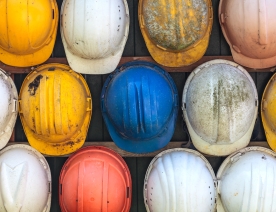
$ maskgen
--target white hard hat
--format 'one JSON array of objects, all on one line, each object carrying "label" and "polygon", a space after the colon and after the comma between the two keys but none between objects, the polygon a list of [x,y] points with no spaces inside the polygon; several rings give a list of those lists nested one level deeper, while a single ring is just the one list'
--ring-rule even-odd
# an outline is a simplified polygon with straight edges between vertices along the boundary
[{"label": "white hard hat", "polygon": [[237,212],[235,211],[246,212],[248,211],[253,212],[257,211],[260,212],[276,212],[276,203],[275,199],[276,191],[276,153],[268,149],[261,147],[248,147],[234,153],[226,158],[220,167],[217,174],[218,186],[218,212]]},{"label": "white hard hat", "polygon": [[1,109],[0,116],[0,149],[2,149],[8,142],[11,136],[16,121],[18,110],[18,95],[17,90],[13,81],[7,74],[4,70],[0,69],[0,106],[1,104],[0,111]]},{"label": "white hard hat", "polygon": [[258,105],[258,96],[255,84],[250,76],[244,68],[233,62],[225,60],[212,60],[201,65],[194,70],[189,76],[185,84],[182,99],[182,107],[184,118],[194,146],[200,151],[206,154],[220,156],[227,155],[235,151],[244,147],[249,143],[257,115]]},{"label": "white hard hat", "polygon": [[46,160],[40,153],[28,145],[20,144],[16,144],[7,147],[0,151],[0,212],[46,212],[50,211],[51,199],[51,174],[50,169]]},{"label": "white hard hat", "polygon": [[88,1],[82,0],[64,0],[61,9],[61,35],[67,59],[70,66],[74,71],[85,74],[104,74],[114,71],[120,60],[129,32],[129,12],[126,0],[92,0]]},{"label": "white hard hat", "polygon": [[216,187],[216,178],[212,168],[208,161],[198,152],[193,150],[180,148],[175,148],[164,151],[158,154],[151,162],[147,170],[144,182],[144,203],[148,212],[174,212],[178,211],[185,212],[211,212],[216,210],[216,198],[217,194]]}]

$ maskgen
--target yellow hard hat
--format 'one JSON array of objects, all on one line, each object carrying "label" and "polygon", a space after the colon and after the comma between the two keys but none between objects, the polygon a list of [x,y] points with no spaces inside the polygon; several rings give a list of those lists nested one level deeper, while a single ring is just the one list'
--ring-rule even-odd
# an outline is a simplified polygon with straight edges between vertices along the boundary
[{"label": "yellow hard hat", "polygon": [[25,79],[22,85],[19,96],[19,113],[24,130],[30,145],[42,153],[49,155],[64,155],[74,152],[82,146],[86,137],[92,113],[92,101],[90,92],[87,83],[81,75],[71,70],[69,66],[61,64],[57,64],[53,63],[40,66],[29,74]]},{"label": "yellow hard hat", "polygon": [[267,140],[268,143],[272,150],[276,152],[276,95],[275,97],[276,89],[276,74],[274,74],[267,84],[262,97],[261,110],[261,116],[264,129]]},{"label": "yellow hard hat", "polygon": [[38,0],[34,1],[22,0],[7,0],[3,1],[0,1],[0,12],[1,16],[0,21],[0,61],[9,65],[21,67],[33,66],[45,62],[50,57],[55,43],[58,21],[58,8],[55,0]]},{"label": "yellow hard hat", "polygon": [[170,0],[166,1],[158,0],[139,0],[139,6],[138,10],[139,18],[139,25],[147,47],[154,60],[162,65],[172,67],[178,67],[192,64],[199,60],[204,54],[207,48],[212,27],[213,19],[212,3],[211,0],[187,1],[189,0]]}]

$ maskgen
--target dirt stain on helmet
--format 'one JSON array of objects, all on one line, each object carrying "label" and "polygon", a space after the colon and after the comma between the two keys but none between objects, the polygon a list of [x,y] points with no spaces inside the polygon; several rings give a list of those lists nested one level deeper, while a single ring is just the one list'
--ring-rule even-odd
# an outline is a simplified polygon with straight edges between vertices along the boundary
[{"label": "dirt stain on helmet", "polygon": [[28,87],[29,89],[28,90],[31,96],[34,96],[38,87],[39,87],[40,81],[43,77],[42,75],[38,75],[34,80],[34,81],[29,84]]}]

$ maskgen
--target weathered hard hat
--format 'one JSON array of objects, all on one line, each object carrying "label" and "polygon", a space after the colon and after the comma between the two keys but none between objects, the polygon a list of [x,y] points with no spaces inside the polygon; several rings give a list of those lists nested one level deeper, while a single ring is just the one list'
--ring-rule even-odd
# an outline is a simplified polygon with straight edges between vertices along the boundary
[{"label": "weathered hard hat", "polygon": [[276,99],[275,95],[276,89],[276,82],[275,84],[276,75],[274,74],[267,84],[262,97],[261,110],[261,116],[263,125],[265,132],[266,138],[269,145],[273,151],[276,151],[276,130],[275,132],[276,124]]},{"label": "weathered hard hat", "polygon": [[65,163],[61,171],[59,181],[59,201],[62,212],[88,211],[125,212],[129,212],[131,204],[132,188],[131,176],[127,165],[121,156],[115,152],[105,147],[97,146],[91,146],[82,148],[72,155]]},{"label": "weathered hard hat", "polygon": [[2,149],[8,142],[12,134],[14,126],[16,121],[18,110],[18,95],[17,90],[13,81],[4,70],[0,69],[0,107],[1,111],[0,116],[0,149]]},{"label": "weathered hard hat", "polygon": [[30,144],[32,146],[43,154],[52,155],[63,155],[71,153],[80,148],[85,141],[92,113],[92,101],[90,92],[87,83],[81,75],[71,70],[69,66],[61,64],[57,64],[53,63],[40,66],[29,74],[24,81],[21,88],[19,98],[19,113],[25,133]]},{"label": "weathered hard hat", "polygon": [[129,152],[140,153],[146,153],[155,151],[165,146],[170,140],[174,132],[178,110],[178,94],[176,86],[170,75],[164,70],[155,64],[141,61],[127,63],[115,70],[115,72],[108,77],[104,84],[101,95],[102,114],[109,133],[111,137],[118,147]]},{"label": "weathered hard hat", "polygon": [[6,0],[0,2],[0,12],[1,16],[0,21],[0,61],[9,65],[23,67],[36,65],[44,62],[49,58],[52,53],[56,37],[58,21],[58,8],[55,0],[38,0],[34,1],[22,0],[18,1],[16,0]]},{"label": "weathered hard hat", "polygon": [[28,145],[20,144],[16,144],[7,147],[0,151],[0,211],[3,212],[49,212],[51,204],[51,172],[48,164],[45,158],[37,151]]},{"label": "weathered hard hat", "polygon": [[217,195],[216,186],[216,178],[213,169],[205,157],[198,152],[193,150],[181,148],[176,148],[164,151],[155,156],[151,162],[147,170],[144,182],[144,201],[147,211],[150,212],[160,211],[165,212],[179,211],[184,212],[214,212],[216,208],[216,199]]},{"label": "weathered hard hat", "polygon": [[70,66],[76,72],[87,74],[104,74],[114,71],[120,60],[128,37],[129,29],[129,12],[127,2],[126,0],[89,0],[91,1],[79,0],[77,5],[74,0],[64,0],[61,9],[61,35],[67,59]]},{"label": "weathered hard hat", "polygon": [[182,105],[183,115],[193,143],[198,150],[206,154],[220,156],[227,155],[246,146],[249,143],[256,119],[258,107],[258,97],[256,87],[252,79],[245,69],[233,62],[222,60],[212,60],[201,65],[194,70],[189,76],[185,84],[183,92]]},{"label": "weathered hard hat", "polygon": [[249,211],[268,212],[272,212],[276,211],[275,190],[276,192],[276,153],[268,149],[261,147],[248,147],[234,153],[226,158],[220,167],[217,174],[218,186],[218,208],[217,212],[225,212],[239,211],[244,212]]},{"label": "weathered hard hat", "polygon": [[172,0],[165,1],[159,0],[140,0],[138,9],[139,19],[139,25],[147,47],[151,55],[155,61],[164,66],[176,67],[193,64],[203,56],[208,46],[213,21],[212,0],[194,0],[190,1]]},{"label": "weathered hard hat", "polygon": [[276,65],[276,36],[275,38],[276,30],[276,16],[275,12],[276,8],[276,2],[272,0],[267,1],[259,0],[244,1],[236,0],[221,0],[219,6],[219,19],[223,34],[231,49],[234,61],[244,66],[255,68],[264,68],[274,66]]}]

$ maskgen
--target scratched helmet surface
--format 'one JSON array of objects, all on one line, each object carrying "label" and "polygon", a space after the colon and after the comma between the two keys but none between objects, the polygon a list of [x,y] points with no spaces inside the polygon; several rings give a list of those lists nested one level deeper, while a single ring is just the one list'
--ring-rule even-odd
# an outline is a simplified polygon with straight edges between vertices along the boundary
[{"label": "scratched helmet surface", "polygon": [[109,76],[105,82],[101,95],[102,109],[102,114],[111,137],[119,148],[130,152],[139,153],[143,153],[155,151],[165,146],[170,140],[174,132],[178,109],[178,95],[175,83],[167,72],[156,65],[148,62],[139,61],[127,63],[116,69],[114,73]]},{"label": "scratched helmet surface", "polygon": [[19,96],[19,113],[24,130],[30,145],[42,153],[49,155],[62,155],[71,153],[80,148],[83,144],[85,140],[92,113],[92,101],[90,92],[87,83],[81,75],[71,70],[69,66],[61,64],[57,64],[53,63],[40,66],[29,74],[25,79],[22,85]]},{"label": "scratched helmet surface", "polygon": [[212,60],[201,65],[194,70],[189,76],[185,84],[182,99],[182,108],[185,122],[186,122],[194,146],[200,151],[206,154],[213,155],[227,155],[235,151],[244,147],[249,143],[257,115],[258,103],[258,98],[255,84],[247,71],[236,63],[224,60]]},{"label": "scratched helmet surface", "polygon": [[40,153],[30,146],[21,144],[16,144],[7,147],[0,151],[0,212],[39,212],[37,211],[45,212],[49,212],[51,204],[51,172],[48,164],[45,158]]},{"label": "scratched helmet surface", "polygon": [[274,74],[271,78],[267,84],[262,97],[261,108],[261,116],[264,129],[266,138],[268,143],[270,147],[273,151],[276,151],[276,135],[275,131],[276,123],[276,98],[275,94],[276,90],[276,85],[275,81],[276,75]]},{"label": "scratched helmet surface", "polygon": [[220,167],[217,174],[218,188],[218,211],[223,212],[241,211],[242,212],[250,211],[267,212],[272,212],[276,211],[275,190],[276,192],[276,153],[266,148],[260,147],[248,147],[234,153],[226,158]]},{"label": "scratched helmet surface", "polygon": [[50,56],[53,50],[56,37],[58,22],[58,9],[56,0],[38,0],[34,1],[24,0],[6,0],[4,1],[0,1],[0,12],[1,16],[0,21],[0,61],[9,65],[23,67],[36,65],[45,62]]},{"label": "scratched helmet surface", "polygon": [[234,61],[244,66],[255,68],[264,68],[274,66],[276,65],[276,36],[275,38],[276,30],[276,13],[274,12],[276,9],[276,2],[272,0],[254,0],[250,1],[230,0],[221,0],[219,6],[219,18],[222,31],[225,38],[231,49]]},{"label": "scratched helmet surface", "polygon": [[14,83],[12,79],[4,70],[0,69],[0,106],[1,110],[0,117],[0,149],[2,149],[8,142],[12,134],[15,123],[17,118],[18,108],[18,95],[17,90]]},{"label": "scratched helmet surface", "polygon": [[90,146],[82,148],[72,155],[65,163],[61,171],[59,181],[59,202],[62,212],[74,212],[78,211],[101,212],[103,211],[108,212],[130,212],[132,193],[132,184],[130,172],[127,165],[122,157],[112,150],[101,146]]},{"label": "scratched helmet surface", "polygon": [[173,67],[177,67],[191,64],[199,60],[204,54],[207,48],[212,27],[213,19],[212,4],[211,0],[194,0],[190,1],[186,0],[171,0],[167,1],[155,0],[140,0],[138,9],[139,17],[139,25],[147,47],[154,60],[162,65]]},{"label": "scratched helmet surface", "polygon": [[129,12],[127,2],[126,0],[77,0],[77,4],[75,0],[64,0],[61,9],[61,23],[60,27],[62,40],[69,65],[76,72],[87,74],[105,74],[114,71],[120,60],[128,37],[129,29]]},{"label": "scratched helmet surface", "polygon": [[147,170],[144,181],[144,201],[147,212],[153,212],[157,211],[168,212],[176,211],[187,212],[214,212],[216,208],[216,199],[217,195],[216,186],[216,177],[212,168],[207,159],[197,151],[183,148],[175,148],[173,149],[165,150],[154,157]]}]

